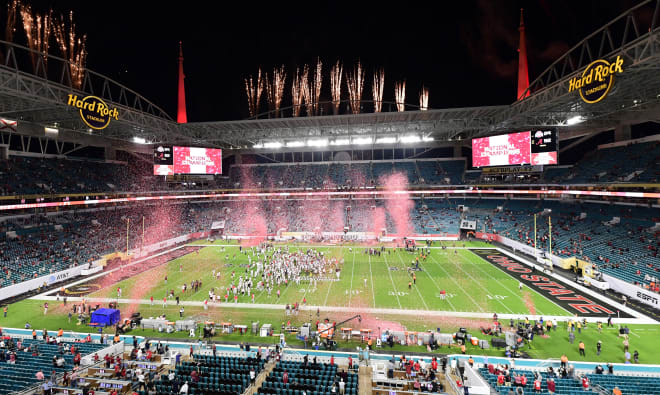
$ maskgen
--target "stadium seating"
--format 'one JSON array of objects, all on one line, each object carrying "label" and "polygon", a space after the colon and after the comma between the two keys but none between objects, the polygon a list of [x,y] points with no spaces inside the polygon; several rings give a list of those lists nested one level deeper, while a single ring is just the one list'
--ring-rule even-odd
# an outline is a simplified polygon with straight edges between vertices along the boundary
[{"label": "stadium seating", "polygon": [[[280,361],[266,379],[258,390],[258,394],[265,395],[302,395],[303,391],[310,395],[328,395],[332,393],[331,388],[333,384],[339,381],[340,372],[338,372],[337,365],[324,364],[322,363],[317,364],[288,361]],[[345,391],[347,395],[358,395],[358,378],[357,374],[350,372],[346,372]],[[281,379],[286,370],[288,377],[288,383],[284,384]],[[340,391],[336,388],[337,393]]]},{"label": "stadium seating", "polygon": [[[17,350],[16,345],[19,339],[12,338],[13,346],[4,349],[0,349],[1,354],[10,351],[16,352],[16,360],[15,364],[11,364],[4,360],[0,361],[0,393],[9,393],[23,390],[37,383],[36,373],[41,370],[46,377],[50,377],[52,371],[59,373],[72,370],[73,366],[73,355],[68,352],[68,348],[64,346],[64,356],[65,364],[61,367],[53,367],[52,361],[54,356],[60,356],[58,346],[53,344],[47,344],[44,340],[21,339],[22,344],[21,349],[31,348],[29,352]],[[98,351],[106,346],[102,344],[92,343],[74,343],[83,357]],[[38,349],[38,355],[33,355],[33,348]]]},{"label": "stadium seating", "polygon": [[602,149],[593,151],[587,155],[573,167],[567,176],[562,180],[574,183],[619,182],[657,182],[660,177],[658,163],[660,156],[660,142],[641,143]]},{"label": "stadium seating", "polygon": [[614,387],[618,387],[624,394],[637,395],[642,395],[656,393],[660,393],[660,377],[645,377],[633,376],[615,375],[589,374],[587,376],[592,386],[598,385],[611,394]]},{"label": "stadium seating", "polygon": [[[562,395],[581,395],[585,393],[582,387],[581,382],[576,379],[570,378],[560,378],[554,377],[555,385],[555,394]],[[497,383],[497,375],[489,373],[488,368],[479,368],[479,372],[491,386],[496,391],[501,395],[507,395],[511,389],[516,387],[498,386]],[[527,384],[524,388],[524,393],[533,393],[534,373],[530,371],[512,369],[509,374],[513,377],[513,375],[524,375],[527,379]],[[547,372],[539,372],[542,378],[541,382],[542,386],[542,394],[548,394],[547,380],[549,376]]]},{"label": "stadium seating", "polygon": [[[254,368],[256,374],[260,373],[264,366],[264,361],[251,358],[224,356],[211,356],[195,354],[192,362],[183,362],[176,367],[174,381],[170,381],[165,374],[155,383],[156,392],[160,395],[179,394],[179,388],[183,383],[188,382],[189,394],[203,394],[236,395],[242,394],[250,384],[249,371]],[[196,370],[199,374],[199,380],[195,382],[190,374]]]}]

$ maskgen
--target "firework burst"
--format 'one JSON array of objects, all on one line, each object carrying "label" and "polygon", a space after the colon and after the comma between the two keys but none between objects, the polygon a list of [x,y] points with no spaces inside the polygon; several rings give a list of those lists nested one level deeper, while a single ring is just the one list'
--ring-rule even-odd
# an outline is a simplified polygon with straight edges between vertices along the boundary
[{"label": "firework burst", "polygon": [[308,116],[313,115],[314,109],[313,97],[312,92],[312,88],[309,81],[309,74],[310,74],[308,65],[304,65],[302,76],[300,81],[301,85],[301,89],[302,97],[306,110]]},{"label": "firework burst", "polygon": [[60,17],[60,21],[55,21],[52,25],[55,38],[63,57],[68,60],[72,86],[79,89],[82,85],[83,81],[87,55],[86,44],[86,35],[77,36],[75,29],[75,25],[73,21],[73,12],[69,12],[69,25],[67,29],[64,17]]},{"label": "firework burst", "polygon": [[272,79],[269,79],[268,75],[266,75],[266,91],[270,110],[274,112],[274,117],[279,117],[279,111],[281,107],[281,104],[285,86],[286,73],[283,65],[279,68],[274,68]]},{"label": "firework burst", "polygon": [[383,91],[384,87],[385,73],[383,69],[381,69],[374,73],[372,89],[374,102],[374,112],[381,112],[382,108]]},{"label": "firework burst", "polygon": [[429,90],[427,87],[423,86],[420,92],[419,99],[420,111],[424,111],[428,110]]},{"label": "firework burst", "polygon": [[[29,48],[34,51],[31,54],[33,69],[37,72],[37,60],[40,58],[38,53],[42,53],[43,65],[47,65],[47,56],[49,48],[52,18],[52,11],[46,14],[42,15],[32,12],[30,5],[20,5],[20,13],[26,35]],[[12,7],[10,4],[10,11]]]},{"label": "firework burst", "polygon": [[339,60],[331,69],[331,89],[333,108],[333,112],[336,116],[339,112],[339,108],[341,100],[341,93],[342,79],[343,67]]},{"label": "firework burst", "polygon": [[302,83],[302,78],[299,68],[296,68],[296,72],[293,80],[292,89],[293,111],[293,115],[296,117],[300,116],[302,105],[303,98]]},{"label": "firework burst", "polygon": [[252,76],[245,80],[245,85],[248,102],[250,116],[254,117],[258,115],[261,98],[264,86],[264,82],[262,78],[262,72],[260,68],[258,71],[256,82],[254,81]]},{"label": "firework burst", "polygon": [[317,58],[317,62],[312,84],[311,89],[312,103],[313,115],[319,115],[319,107],[323,76],[322,75],[322,63],[320,59],[321,58]]},{"label": "firework burst", "polygon": [[13,40],[16,29],[16,25],[17,15],[19,14],[20,4],[19,0],[14,0],[9,2],[8,7],[6,27],[5,37],[5,41],[12,42]]},{"label": "firework burst", "polygon": [[347,83],[349,95],[351,112],[354,114],[360,114],[360,104],[363,90],[364,82],[364,78],[365,74],[360,62],[358,61],[352,73],[347,71]]},{"label": "firework burst", "polygon": [[397,108],[398,111],[401,112],[405,111],[405,97],[406,81],[401,81],[403,82],[399,82],[395,83],[395,100]]}]

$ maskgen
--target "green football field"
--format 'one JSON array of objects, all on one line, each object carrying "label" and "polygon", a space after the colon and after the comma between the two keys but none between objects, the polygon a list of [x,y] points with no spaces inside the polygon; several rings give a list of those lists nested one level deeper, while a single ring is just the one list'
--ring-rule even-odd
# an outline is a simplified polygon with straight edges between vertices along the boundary
[{"label": "green football field", "polygon": [[[344,260],[339,281],[319,281],[314,288],[306,280],[297,285],[280,286],[281,297],[277,297],[275,288],[270,295],[265,291],[255,291],[255,303],[266,304],[292,304],[306,299],[308,305],[368,308],[405,309],[468,312],[556,315],[570,315],[567,311],[527,287],[520,291],[516,280],[466,249],[450,247],[444,250],[435,247],[425,261],[420,259],[420,270],[416,272],[416,283],[411,286],[412,274],[408,271],[417,255],[400,249],[387,248],[381,256],[372,256],[364,253],[364,247],[328,246],[315,248],[329,256]],[[224,291],[232,282],[232,271],[237,277],[247,270],[248,256],[239,252],[238,246],[206,246],[195,252],[96,292],[91,297],[117,297],[117,287],[122,287],[122,299],[148,299],[152,296],[159,302],[172,288],[182,300],[204,301],[208,296],[208,291],[213,287],[217,294],[225,295]],[[181,286],[185,283],[189,285],[194,280],[201,280],[203,285],[197,292],[181,292]],[[239,295],[238,302],[251,303],[251,297]],[[219,279],[213,276],[213,270],[222,272]],[[311,248],[306,246],[296,247],[290,246],[290,250]],[[448,295],[444,300],[440,298],[441,289]],[[230,304],[233,297],[230,293]]]}]

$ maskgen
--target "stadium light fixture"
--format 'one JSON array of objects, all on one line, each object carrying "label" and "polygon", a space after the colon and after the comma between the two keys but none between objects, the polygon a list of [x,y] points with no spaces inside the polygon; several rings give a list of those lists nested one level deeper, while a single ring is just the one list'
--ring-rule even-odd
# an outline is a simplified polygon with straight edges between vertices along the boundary
[{"label": "stadium light fixture", "polygon": [[305,145],[306,144],[302,141],[290,141],[286,143],[286,147],[301,147]]},{"label": "stadium light fixture", "polygon": [[265,147],[264,146],[263,143],[256,143],[258,144],[254,144],[252,148],[256,149],[260,149]]},{"label": "stadium light fixture", "polygon": [[396,142],[396,137],[380,137],[382,138],[378,138],[376,141],[377,144],[391,144]]},{"label": "stadium light fixture", "polygon": [[410,135],[408,136],[402,136],[400,139],[401,143],[413,143],[421,141],[421,139],[419,136],[415,135]]},{"label": "stadium light fixture", "polygon": [[427,142],[434,141],[435,139],[433,137],[429,136],[424,136],[423,138],[422,136],[422,141]]},{"label": "stadium light fixture", "polygon": [[264,149],[265,148],[280,148],[284,145],[280,142],[267,142],[263,144]]},{"label": "stadium light fixture", "polygon": [[57,136],[59,132],[59,130],[58,128],[50,127],[46,127],[44,128],[46,136]]},{"label": "stadium light fixture", "polygon": [[146,144],[148,143],[145,139],[141,137],[136,136],[134,137],[133,138],[133,142],[139,144]]},{"label": "stadium light fixture", "polygon": [[365,145],[370,144],[373,142],[373,138],[371,137],[362,137],[358,138],[354,138],[353,140],[353,144],[358,145]]},{"label": "stadium light fixture", "polygon": [[335,139],[329,144],[334,145],[348,145],[350,144],[350,140],[348,139]]},{"label": "stadium light fixture", "polygon": [[566,125],[573,125],[578,124],[582,122],[586,119],[579,115],[570,118],[566,120]]},{"label": "stadium light fixture", "polygon": [[313,140],[308,140],[307,145],[311,147],[320,147],[327,146],[329,143],[327,139],[317,139]]}]

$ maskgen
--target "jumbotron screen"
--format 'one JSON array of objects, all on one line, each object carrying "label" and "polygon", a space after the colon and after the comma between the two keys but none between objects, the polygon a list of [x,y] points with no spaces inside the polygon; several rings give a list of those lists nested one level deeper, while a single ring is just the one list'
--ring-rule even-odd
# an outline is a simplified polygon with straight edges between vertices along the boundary
[{"label": "jumbotron screen", "polygon": [[531,164],[534,165],[558,165],[558,139],[556,130],[551,129],[549,130],[542,130],[532,131]]},{"label": "jumbotron screen", "polygon": [[474,167],[516,165],[530,164],[531,149],[530,131],[472,139],[472,162]]},{"label": "jumbotron screen", "polygon": [[[183,147],[175,146],[173,147],[157,147],[154,152],[154,175],[191,174],[222,174],[222,149],[191,147]],[[172,154],[167,155],[168,151]]]},{"label": "jumbotron screen", "polygon": [[473,167],[523,165],[527,164],[536,165],[558,165],[557,132],[553,129],[543,130],[527,131],[481,138],[472,139],[472,159]]}]

